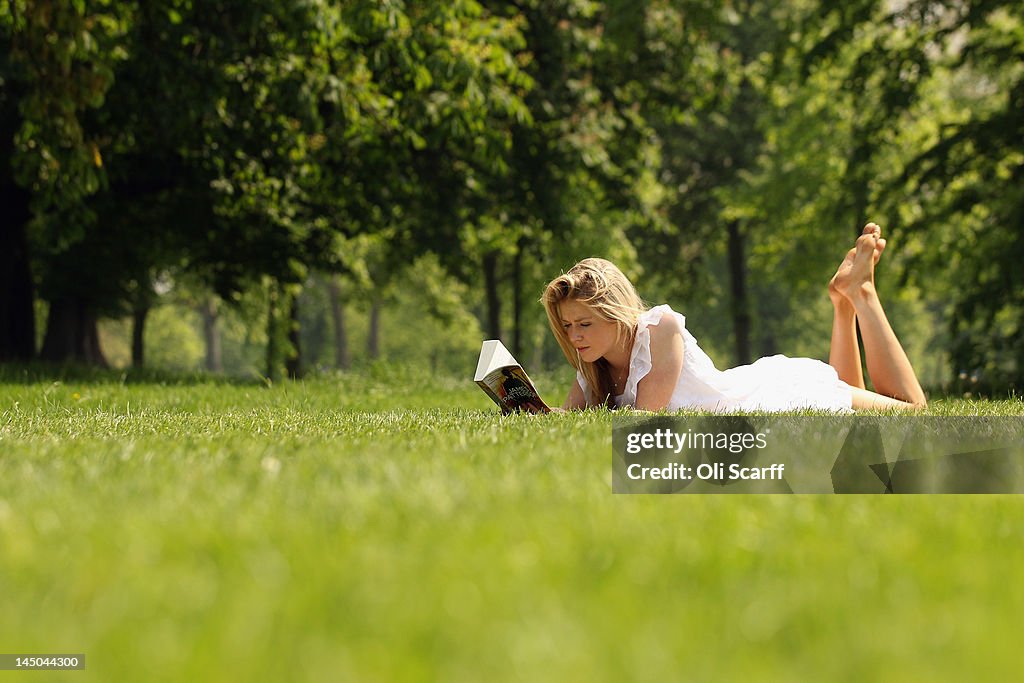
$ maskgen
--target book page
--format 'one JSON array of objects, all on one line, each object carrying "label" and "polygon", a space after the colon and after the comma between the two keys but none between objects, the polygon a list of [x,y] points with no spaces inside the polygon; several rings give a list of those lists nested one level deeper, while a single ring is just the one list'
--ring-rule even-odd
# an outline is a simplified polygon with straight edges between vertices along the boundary
[{"label": "book page", "polygon": [[518,366],[519,364],[503,344],[498,340],[487,340],[482,343],[481,351],[474,380],[478,382],[482,381],[487,375],[502,367],[511,366]]}]

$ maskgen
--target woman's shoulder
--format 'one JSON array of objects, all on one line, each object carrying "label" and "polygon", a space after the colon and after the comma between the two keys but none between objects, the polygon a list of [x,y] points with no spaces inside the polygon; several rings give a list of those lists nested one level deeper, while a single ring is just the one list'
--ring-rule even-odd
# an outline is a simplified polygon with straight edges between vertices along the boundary
[{"label": "woman's shoulder", "polygon": [[660,307],[664,309],[656,322],[652,322],[648,328],[650,336],[650,343],[653,349],[672,344],[673,337],[683,336],[685,327],[681,315],[677,314],[667,306]]},{"label": "woman's shoulder", "polygon": [[656,337],[681,333],[685,327],[685,318],[680,314],[676,312],[666,304],[653,307],[641,314],[638,325],[640,329],[649,329],[651,334]]},{"label": "woman's shoulder", "polygon": [[641,314],[638,322],[635,345],[634,360],[641,366],[650,364],[652,352],[656,355],[663,349],[673,346],[673,338],[682,337],[685,344],[685,318],[680,314],[674,311],[667,305],[658,305]]}]

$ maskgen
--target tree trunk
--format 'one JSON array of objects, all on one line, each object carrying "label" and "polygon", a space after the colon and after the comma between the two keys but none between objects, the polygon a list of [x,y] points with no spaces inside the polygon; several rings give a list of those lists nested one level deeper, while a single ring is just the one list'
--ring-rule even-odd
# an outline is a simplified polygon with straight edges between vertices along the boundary
[{"label": "tree trunk", "polygon": [[107,367],[108,365],[100,347],[96,315],[89,308],[83,299],[76,297],[56,299],[50,303],[45,336],[41,356],[45,360],[55,362],[77,361]]},{"label": "tree trunk", "polygon": [[[5,216],[0,222],[0,362],[16,360],[28,361],[34,357],[36,340],[33,281],[31,275],[26,232],[26,221],[17,216]],[[9,193],[5,190],[0,202],[5,212],[13,210],[14,214],[20,214],[19,207],[14,205],[20,200],[11,198]],[[27,210],[27,192],[25,202]]]},{"label": "tree trunk", "polygon": [[521,295],[522,285],[522,255],[525,247],[524,240],[520,240],[513,261],[512,286],[513,324],[512,354],[518,358],[522,358],[522,299]]},{"label": "tree trunk", "polygon": [[501,339],[500,310],[501,304],[498,289],[497,264],[497,252],[492,251],[484,255],[482,264],[484,273],[488,319],[487,332],[490,339]]},{"label": "tree trunk", "polygon": [[209,296],[200,308],[203,321],[204,336],[206,352],[205,357],[205,369],[211,373],[219,373],[223,372],[221,339],[219,327],[219,300],[214,296]]},{"label": "tree trunk", "polygon": [[348,338],[340,281],[337,276],[332,276],[329,281],[328,286],[335,343],[335,368],[346,370],[350,368],[351,363]]},{"label": "tree trunk", "polygon": [[132,342],[132,367],[138,369],[144,367],[144,334],[145,324],[151,308],[147,305],[141,305],[136,307],[133,311]]},{"label": "tree trunk", "polygon": [[777,341],[773,333],[768,332],[761,338],[759,351],[761,357],[765,357],[777,354],[779,351]]},{"label": "tree trunk", "polygon": [[367,339],[367,352],[370,359],[377,359],[379,356],[379,331],[381,310],[382,306],[380,300],[374,299],[371,305],[369,325],[369,331]]},{"label": "tree trunk", "polygon": [[11,169],[14,136],[21,123],[14,94],[10,94],[0,118],[0,209],[4,214],[0,221],[0,362],[17,360],[22,361],[31,360],[35,355],[36,337],[34,303],[34,288],[31,274],[27,230],[27,225],[31,217],[30,193],[15,183]]},{"label": "tree trunk", "polygon": [[266,377],[271,383],[280,379],[279,366],[280,347],[278,318],[279,298],[279,287],[277,281],[272,281],[268,289],[267,325],[266,331],[267,337],[266,362]]},{"label": "tree trunk", "polygon": [[751,322],[746,281],[747,273],[745,259],[745,237],[738,221],[730,221],[728,225],[728,261],[732,299],[731,306],[735,337],[735,351],[737,364],[742,365],[751,363],[751,348],[750,344]]},{"label": "tree trunk", "polygon": [[292,294],[289,298],[289,315],[287,335],[289,346],[286,361],[286,371],[289,379],[299,379],[302,375],[302,365],[299,311],[299,294]]}]

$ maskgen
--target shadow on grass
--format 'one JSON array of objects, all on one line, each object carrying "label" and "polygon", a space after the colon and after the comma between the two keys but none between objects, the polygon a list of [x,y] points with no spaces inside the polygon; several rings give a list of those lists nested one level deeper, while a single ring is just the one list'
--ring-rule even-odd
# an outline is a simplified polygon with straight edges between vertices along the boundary
[{"label": "shadow on grass", "polygon": [[270,381],[261,376],[243,376],[149,368],[134,368],[114,369],[79,363],[50,363],[39,361],[12,363],[0,363],[0,384],[19,384],[26,385],[53,382],[181,386],[204,385],[238,386],[243,387],[286,385],[296,382],[337,381],[345,379],[371,384],[406,387],[449,382],[466,383],[467,378],[433,374],[418,363],[399,363],[377,360],[349,370],[307,369],[300,378]]},{"label": "shadow on grass", "polygon": [[146,368],[112,369],[76,363],[59,364],[40,362],[25,363],[0,363],[0,384],[20,384],[27,385],[57,381],[62,382],[186,386],[206,384],[233,386],[266,386],[268,382],[258,377],[236,377],[198,372],[179,372]]}]

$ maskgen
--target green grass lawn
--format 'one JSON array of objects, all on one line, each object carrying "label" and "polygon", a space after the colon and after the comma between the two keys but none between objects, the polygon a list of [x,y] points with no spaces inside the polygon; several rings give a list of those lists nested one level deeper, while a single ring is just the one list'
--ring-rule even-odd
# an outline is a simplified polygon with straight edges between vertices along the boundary
[{"label": "green grass lawn", "polygon": [[[375,373],[268,387],[208,381],[123,383],[113,374],[59,382],[8,372],[0,386],[0,653],[86,653],[84,672],[0,673],[1,681],[486,680],[758,679],[781,680],[1004,680],[1020,666],[1015,633],[1024,609],[1024,498],[1004,496],[613,496],[610,491],[611,417],[603,412],[503,419],[475,385],[377,369]],[[1022,402],[934,402],[932,414],[1024,414]]]}]

